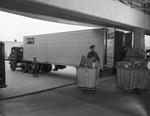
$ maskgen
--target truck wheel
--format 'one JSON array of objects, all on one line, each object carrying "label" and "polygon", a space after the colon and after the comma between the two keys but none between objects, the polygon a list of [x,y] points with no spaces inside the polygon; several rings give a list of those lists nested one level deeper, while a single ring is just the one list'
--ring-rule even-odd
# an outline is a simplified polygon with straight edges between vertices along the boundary
[{"label": "truck wheel", "polygon": [[43,66],[44,72],[50,72],[52,69],[52,65],[50,64],[44,64]]},{"label": "truck wheel", "polygon": [[21,67],[22,68],[22,72],[24,72],[24,73],[28,72],[28,68],[27,63],[23,63]]},{"label": "truck wheel", "polygon": [[13,62],[11,62],[10,65],[11,70],[14,71],[16,70],[16,64]]},{"label": "truck wheel", "polygon": [[33,67],[32,69],[33,65],[31,64],[32,63],[28,64],[28,72],[32,74],[33,74]]}]

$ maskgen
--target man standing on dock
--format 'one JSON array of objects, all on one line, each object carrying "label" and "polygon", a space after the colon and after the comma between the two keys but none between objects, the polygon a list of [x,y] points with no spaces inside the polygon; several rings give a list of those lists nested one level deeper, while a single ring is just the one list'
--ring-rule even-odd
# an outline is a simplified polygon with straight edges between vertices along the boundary
[{"label": "man standing on dock", "polygon": [[39,65],[37,59],[36,61],[36,57],[32,58],[34,59],[33,64],[33,77],[38,77],[38,71]]},{"label": "man standing on dock", "polygon": [[[98,55],[95,51],[95,45],[91,45],[89,48],[92,50],[88,53],[87,58],[88,59],[92,59],[93,62],[98,62],[98,65],[100,65],[100,59]],[[100,78],[103,74],[103,73],[102,69],[99,69],[99,76]]]},{"label": "man standing on dock", "polygon": [[91,51],[88,53],[87,57],[88,59],[93,58],[93,61],[98,61],[99,64],[100,62],[100,60],[98,55],[95,51],[95,45],[91,45],[90,47]]}]

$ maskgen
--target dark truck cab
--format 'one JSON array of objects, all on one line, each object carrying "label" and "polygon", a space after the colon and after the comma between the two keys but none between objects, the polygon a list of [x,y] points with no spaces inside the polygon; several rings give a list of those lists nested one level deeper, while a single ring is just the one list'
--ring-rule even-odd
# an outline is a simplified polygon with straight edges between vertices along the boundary
[{"label": "dark truck cab", "polygon": [[23,47],[13,47],[12,46],[11,51],[9,58],[10,63],[9,61],[10,64],[10,67],[12,71],[16,71],[14,70],[18,67],[21,67],[21,62],[23,58]]},{"label": "dark truck cab", "polygon": [[146,58],[150,58],[150,49],[146,49],[145,54]]}]

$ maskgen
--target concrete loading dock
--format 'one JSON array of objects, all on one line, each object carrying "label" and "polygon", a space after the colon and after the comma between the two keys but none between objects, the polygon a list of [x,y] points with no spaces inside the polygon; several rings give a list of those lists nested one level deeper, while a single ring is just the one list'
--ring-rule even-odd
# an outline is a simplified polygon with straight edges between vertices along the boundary
[{"label": "concrete loading dock", "polygon": [[[63,87],[67,86],[72,85],[72,84],[76,86],[75,88],[77,87],[76,82],[77,84],[76,75],[76,69],[73,67],[67,67],[66,69],[58,71],[59,72],[54,72],[54,71],[47,73],[39,74],[39,78],[33,78],[33,76],[31,74],[27,73],[22,73],[21,69],[16,69],[16,71],[11,71],[9,66],[9,62],[7,61],[5,61],[6,71],[6,79],[7,87],[5,88],[1,88],[0,91],[0,100],[9,99],[24,96],[32,94],[39,93],[43,91],[46,91]],[[111,76],[107,73],[106,73],[102,76],[105,77]]]},{"label": "concrete loading dock", "polygon": [[[54,90],[53,87],[58,87],[61,83],[61,85],[66,84],[70,84],[76,82],[75,77],[75,73],[68,73],[70,70],[66,72],[57,72],[51,76],[46,77],[45,74],[40,75],[40,78],[33,78],[31,74],[23,73],[18,69],[14,72],[10,71],[9,66],[7,61],[6,64],[6,70],[8,86],[9,87],[0,89],[0,115],[5,116],[11,115],[12,116],[42,116],[40,115],[46,116],[50,115],[57,116],[64,116],[68,115],[81,116],[95,116],[99,115],[104,116],[147,116],[150,114],[149,110],[150,100],[149,102],[150,92],[144,92],[140,95],[130,94],[124,94],[116,89],[115,76],[105,78],[101,78],[99,85],[98,90],[94,92],[83,92],[79,90],[75,84],[69,86],[56,88]],[[49,87],[50,91],[41,91],[43,89],[45,89]],[[16,79],[22,80],[22,83],[17,83]],[[28,90],[31,90],[35,92],[31,94]],[[41,92],[37,92],[39,88]],[[48,82],[50,84],[45,84]],[[29,92],[28,94],[25,92]]]},{"label": "concrete loading dock", "polygon": [[75,68],[70,68],[67,70],[63,70],[58,72],[54,72],[42,74],[38,75],[41,77],[37,78],[33,78],[33,76],[31,74],[27,73],[22,73],[21,69],[16,69],[16,71],[11,71],[9,67],[9,62],[7,61],[5,61],[6,69],[6,79],[7,87],[5,88],[1,88],[0,91],[0,99],[7,99],[19,96],[22,96],[31,94],[36,93],[38,92],[47,90],[62,87],[68,85],[74,84],[76,83],[76,79]]}]

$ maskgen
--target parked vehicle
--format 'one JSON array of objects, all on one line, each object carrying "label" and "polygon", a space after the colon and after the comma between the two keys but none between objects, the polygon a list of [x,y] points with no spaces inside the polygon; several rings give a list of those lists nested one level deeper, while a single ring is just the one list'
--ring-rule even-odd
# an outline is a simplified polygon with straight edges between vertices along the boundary
[{"label": "parked vehicle", "polygon": [[33,58],[36,57],[36,58],[39,63],[39,69],[43,72],[48,72],[52,70],[52,65],[56,65],[54,70],[62,69],[66,67],[67,66],[71,66],[75,67],[79,66],[81,59],[82,55],[86,56],[89,51],[90,51],[89,46],[93,44],[97,47],[96,48],[95,50],[98,54],[100,58],[100,67],[103,67],[104,63],[104,40],[106,37],[106,31],[105,27],[100,29],[94,29],[77,31],[49,34],[37,35],[29,36],[25,36],[23,42],[23,47],[13,47],[11,48],[10,61],[10,67],[12,71],[15,71],[15,69],[20,67],[21,68],[23,72],[27,72],[31,73],[33,72],[32,67]]}]

